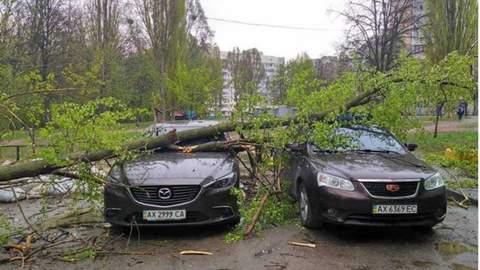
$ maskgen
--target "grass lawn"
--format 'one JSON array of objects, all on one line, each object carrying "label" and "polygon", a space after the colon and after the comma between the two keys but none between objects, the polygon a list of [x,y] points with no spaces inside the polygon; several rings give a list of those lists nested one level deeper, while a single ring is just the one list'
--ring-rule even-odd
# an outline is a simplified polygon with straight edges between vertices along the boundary
[{"label": "grass lawn", "polygon": [[454,159],[453,161],[447,158],[445,152],[447,148],[455,149],[459,147],[469,149],[475,153],[478,152],[478,131],[459,131],[457,132],[449,132],[439,133],[437,138],[433,138],[432,133],[419,133],[409,134],[408,138],[408,142],[415,143],[419,145],[416,155],[437,167],[441,167],[449,171],[451,176],[445,178],[446,184],[448,187],[456,189],[467,188],[478,188],[477,168],[478,168],[476,161]]},{"label": "grass lawn", "polygon": [[408,143],[415,143],[419,145],[418,152],[422,154],[437,153],[445,151],[445,149],[460,145],[463,145],[469,148],[477,148],[478,144],[478,131],[460,131],[458,132],[447,132],[438,134],[437,138],[433,138],[433,135],[430,133],[414,133],[408,135]]}]

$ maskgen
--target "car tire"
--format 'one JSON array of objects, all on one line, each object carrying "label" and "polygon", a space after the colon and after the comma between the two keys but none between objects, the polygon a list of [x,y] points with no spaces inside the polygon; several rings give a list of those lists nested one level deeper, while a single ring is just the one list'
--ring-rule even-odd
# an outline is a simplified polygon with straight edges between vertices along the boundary
[{"label": "car tire", "polygon": [[312,210],[311,205],[307,192],[305,185],[302,183],[300,183],[299,188],[298,198],[300,214],[300,219],[303,226],[309,228],[320,228],[323,224],[315,218],[312,213],[311,208]]}]

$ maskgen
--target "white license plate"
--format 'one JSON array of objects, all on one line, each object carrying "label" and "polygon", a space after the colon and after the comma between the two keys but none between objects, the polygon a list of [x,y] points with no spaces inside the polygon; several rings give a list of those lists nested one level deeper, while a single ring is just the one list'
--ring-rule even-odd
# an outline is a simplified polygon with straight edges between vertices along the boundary
[{"label": "white license plate", "polygon": [[181,220],[186,218],[186,210],[182,209],[183,210],[144,210],[143,213],[143,219],[149,221],[160,221],[177,220]]},{"label": "white license plate", "polygon": [[416,214],[417,212],[417,205],[374,205],[373,208],[372,213],[375,214]]}]

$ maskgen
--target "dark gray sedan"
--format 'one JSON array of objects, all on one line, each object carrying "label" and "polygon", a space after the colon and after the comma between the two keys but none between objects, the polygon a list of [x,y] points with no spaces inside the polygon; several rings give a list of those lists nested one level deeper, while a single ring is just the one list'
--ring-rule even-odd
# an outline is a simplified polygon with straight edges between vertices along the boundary
[{"label": "dark gray sedan", "polygon": [[415,226],[429,228],[443,220],[446,214],[446,197],[443,179],[434,169],[418,159],[410,153],[417,147],[413,144],[402,144],[389,132],[383,129],[363,127],[353,127],[336,129],[334,137],[342,137],[347,143],[343,146],[328,148],[318,146],[313,143],[290,145],[290,163],[285,173],[285,178],[293,182],[291,191],[294,197],[298,199],[300,207],[300,218],[305,227],[317,227],[326,222],[339,224],[381,226]]},{"label": "dark gray sedan", "polygon": [[[218,223],[232,224],[238,222],[239,216],[235,197],[231,194],[230,189],[238,184],[239,176],[238,164],[233,155],[225,152],[200,152],[196,153],[160,152],[159,153],[147,154],[135,159],[116,166],[110,171],[104,193],[105,215],[106,221],[116,226],[128,226],[132,225],[149,226],[200,225]],[[172,128],[185,129],[185,125],[176,127],[170,124],[168,128],[154,133],[158,135],[168,131]],[[198,127],[198,125],[188,125],[188,128]]]}]

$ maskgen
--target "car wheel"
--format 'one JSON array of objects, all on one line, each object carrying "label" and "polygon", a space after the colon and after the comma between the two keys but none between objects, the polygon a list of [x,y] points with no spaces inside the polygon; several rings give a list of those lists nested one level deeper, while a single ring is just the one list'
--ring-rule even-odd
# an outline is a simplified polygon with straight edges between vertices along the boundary
[{"label": "car wheel", "polygon": [[320,222],[314,218],[311,210],[311,206],[306,189],[305,185],[301,182],[299,189],[299,198],[300,218],[303,226],[307,227],[308,228],[318,228],[322,226],[321,222]]}]

